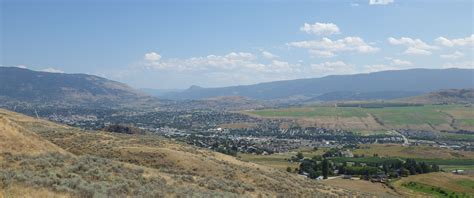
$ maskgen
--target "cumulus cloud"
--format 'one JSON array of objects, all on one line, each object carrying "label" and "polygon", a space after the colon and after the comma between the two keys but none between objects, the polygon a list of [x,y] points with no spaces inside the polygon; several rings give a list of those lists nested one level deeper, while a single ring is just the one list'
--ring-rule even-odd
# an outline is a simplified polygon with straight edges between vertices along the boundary
[{"label": "cumulus cloud", "polygon": [[333,53],[335,52],[329,51],[323,51],[319,50],[309,49],[308,51],[311,56],[318,57],[328,58],[336,56],[337,55]]},{"label": "cumulus cloud", "polygon": [[448,59],[458,59],[464,56],[464,53],[457,51],[453,52],[455,53],[448,54],[444,54],[440,55],[441,58]]},{"label": "cumulus cloud", "polygon": [[268,59],[274,59],[279,57],[275,55],[270,52],[266,51],[262,51],[261,54],[262,52],[262,56]]},{"label": "cumulus cloud", "polygon": [[228,70],[237,68],[238,67],[245,67],[258,69],[262,66],[258,64],[253,60],[256,60],[256,56],[251,53],[243,52],[232,52],[222,56],[218,55],[209,55],[205,57],[194,57],[187,59],[181,60],[183,59],[173,59],[163,63],[165,65],[168,67],[175,67],[184,70],[196,70],[219,69],[224,69]]},{"label": "cumulus cloud", "polygon": [[151,53],[147,53],[144,55],[144,59],[147,61],[152,62],[156,62],[160,60],[161,59],[161,55],[155,52],[149,52]]},{"label": "cumulus cloud", "polygon": [[334,56],[338,52],[352,52],[365,53],[369,53],[378,52],[379,48],[372,46],[364,41],[361,37],[346,37],[342,39],[336,40],[332,40],[325,37],[324,39],[318,40],[291,42],[286,45],[299,48],[305,48],[309,49],[309,53],[313,55],[319,55],[322,57],[330,57]]},{"label": "cumulus cloud", "polygon": [[404,52],[405,54],[416,55],[430,55],[432,54],[431,50],[438,49],[434,46],[432,46],[427,44],[420,39],[414,39],[407,37],[401,37],[400,39],[396,39],[396,38],[391,37],[387,39],[391,45],[399,45],[406,46],[407,48]]},{"label": "cumulus cloud", "polygon": [[414,64],[409,61],[398,59],[391,59],[391,65],[405,66],[409,66]]},{"label": "cumulus cloud", "polygon": [[315,64],[311,64],[311,69],[315,72],[319,74],[327,75],[330,74],[348,74],[355,73],[356,69],[355,69],[354,65],[345,63],[346,62],[340,61],[335,61],[333,62],[326,62]]},{"label": "cumulus cloud", "polygon": [[447,47],[464,46],[474,46],[474,34],[471,34],[470,36],[463,38],[454,39],[450,39],[443,37],[439,37],[436,39],[435,40],[437,44],[442,45]]},{"label": "cumulus cloud", "polygon": [[62,70],[50,67],[46,68],[41,70],[40,71],[52,73],[64,73],[64,71],[62,71]]},{"label": "cumulus cloud", "polygon": [[[193,57],[185,59],[161,59],[158,61],[144,63],[143,68],[148,69],[157,70],[180,71],[184,72],[189,71],[206,71],[211,72],[229,71],[227,72],[236,71],[242,71],[257,72],[270,73],[291,72],[299,66],[299,64],[291,64],[284,61],[276,60],[276,56],[270,53],[266,53],[262,52],[262,57],[271,58],[271,62],[267,64],[260,63],[257,56],[251,53],[245,52],[232,52],[224,55],[211,55],[200,57]],[[147,60],[146,55],[144,60]]]},{"label": "cumulus cloud", "polygon": [[315,24],[311,24],[305,23],[304,24],[300,29],[300,30],[305,32],[309,34],[322,35],[326,35],[339,34],[340,32],[338,26],[332,23],[322,23],[316,22]]},{"label": "cumulus cloud", "polygon": [[395,2],[393,1],[395,0],[369,0],[369,5],[387,5]]}]

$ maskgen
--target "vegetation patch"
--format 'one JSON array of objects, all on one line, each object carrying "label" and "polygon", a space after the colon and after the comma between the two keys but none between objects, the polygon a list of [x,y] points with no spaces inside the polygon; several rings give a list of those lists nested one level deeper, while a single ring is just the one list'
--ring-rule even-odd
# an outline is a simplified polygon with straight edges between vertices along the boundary
[{"label": "vegetation patch", "polygon": [[464,180],[461,180],[457,181],[457,185],[458,184],[465,187],[473,190],[474,192],[474,180],[462,179]]},{"label": "vegetation patch", "polygon": [[465,198],[470,197],[464,193],[460,193],[444,189],[439,187],[433,186],[428,185],[415,182],[410,182],[406,183],[403,183],[402,186],[412,190],[432,195],[438,197],[444,198],[445,197],[447,198],[458,197],[462,198],[467,197]]}]

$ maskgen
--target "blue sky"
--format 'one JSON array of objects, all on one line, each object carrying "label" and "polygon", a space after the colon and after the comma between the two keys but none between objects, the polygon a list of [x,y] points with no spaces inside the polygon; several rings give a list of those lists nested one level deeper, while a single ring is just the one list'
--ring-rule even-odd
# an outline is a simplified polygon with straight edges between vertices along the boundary
[{"label": "blue sky", "polygon": [[57,72],[93,74],[124,82],[138,88],[159,88],[163,89],[186,88],[192,85],[211,87],[248,84],[278,80],[317,77],[328,75],[372,72],[376,71],[415,68],[442,68],[457,67],[474,68],[473,1],[401,0],[294,1],[288,0],[190,1],[175,0],[163,1],[117,1],[99,0],[95,1],[51,0],[1,0],[1,42],[0,65],[26,67],[30,69]]}]

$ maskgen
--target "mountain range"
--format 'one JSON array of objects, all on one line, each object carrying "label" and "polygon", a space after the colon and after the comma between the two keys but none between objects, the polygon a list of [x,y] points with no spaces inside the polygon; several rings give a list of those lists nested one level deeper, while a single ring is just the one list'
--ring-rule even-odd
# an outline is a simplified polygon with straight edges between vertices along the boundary
[{"label": "mountain range", "polygon": [[[408,70],[385,71],[365,74],[343,75],[337,75],[315,78],[269,82],[251,85],[214,88],[205,88],[193,86],[183,91],[175,90],[168,92],[160,92],[158,98],[176,100],[195,100],[210,99],[214,102],[218,100],[238,99],[253,100],[296,101],[306,102],[319,101],[364,100],[406,98],[440,90],[455,89],[474,89],[474,69],[412,69]],[[128,104],[139,101],[157,101],[155,97],[149,95],[143,90],[135,89],[125,84],[97,76],[84,74],[71,74],[43,72],[14,67],[0,67],[0,101],[16,101],[33,103],[94,104]]]},{"label": "mountain range", "polygon": [[301,79],[270,82],[251,85],[235,86],[216,88],[205,88],[193,86],[183,92],[165,94],[162,98],[175,99],[199,99],[222,96],[241,96],[253,99],[266,100],[288,100],[292,99],[303,100],[321,100],[368,99],[389,99],[413,96],[433,91],[444,89],[465,89],[474,88],[474,69],[452,69],[417,69],[384,71],[364,74],[344,75],[335,75],[318,78]]},{"label": "mountain range", "polygon": [[55,73],[36,71],[14,67],[0,67],[0,99],[20,101],[34,103],[74,103],[78,104],[105,103],[123,103],[147,97],[147,95],[122,83],[106,79],[98,76],[83,74],[73,74]]}]

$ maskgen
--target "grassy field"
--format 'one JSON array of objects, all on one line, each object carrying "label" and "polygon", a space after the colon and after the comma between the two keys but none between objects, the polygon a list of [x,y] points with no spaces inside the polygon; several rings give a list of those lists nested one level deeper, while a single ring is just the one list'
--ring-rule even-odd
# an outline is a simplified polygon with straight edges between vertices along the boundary
[{"label": "grassy field", "polygon": [[[465,107],[461,105],[426,105],[422,106],[393,107],[377,108],[342,107],[326,106],[312,106],[296,108],[270,109],[251,111],[247,111],[244,113],[255,116],[271,118],[285,118],[302,119],[306,121],[312,121],[315,126],[331,126],[352,129],[368,129],[375,130],[383,128],[387,129],[396,128],[430,129],[443,130],[466,129],[470,130],[474,128],[474,107]],[[349,125],[343,122],[351,122]]]},{"label": "grassy field", "polygon": [[429,158],[452,159],[474,159],[474,152],[462,151],[458,151],[444,148],[425,146],[404,146],[396,144],[370,144],[366,145],[359,145],[360,148],[353,151],[354,154],[369,156],[376,154],[381,157],[391,157],[414,158]]},{"label": "grassy field", "polygon": [[[439,172],[437,173],[422,174],[413,176],[405,177],[399,180],[393,182],[392,184],[398,192],[406,196],[411,197],[415,195],[420,195],[440,197],[449,197],[450,194],[455,193],[459,196],[470,197],[474,196],[474,176],[457,175],[450,173],[445,173]],[[440,192],[440,190],[444,191],[445,193]]]},{"label": "grassy field", "polygon": [[[295,150],[294,152],[278,153],[277,153],[270,155],[258,155],[242,153],[239,153],[238,156],[241,160],[251,162],[276,168],[284,170],[288,167],[295,168],[299,167],[299,163],[291,162],[287,160],[292,158],[291,157],[296,155],[297,153]],[[316,155],[321,155],[327,150],[325,149],[319,149],[317,150],[301,150],[301,151],[305,157],[312,157]]]},{"label": "grassy field", "polygon": [[376,197],[395,197],[399,195],[393,190],[383,184],[379,183],[374,183],[369,181],[363,180],[361,180],[357,178],[350,179],[334,178],[336,179],[331,179],[322,181],[323,183],[342,188],[346,188],[346,189],[359,191],[371,193],[376,195]]},{"label": "grassy field", "polygon": [[[441,165],[442,168],[446,167],[446,170],[461,169],[466,170],[470,170],[474,169],[474,152],[463,151],[459,151],[443,148],[420,146],[405,146],[393,144],[373,144],[369,145],[360,145],[360,148],[351,151],[359,156],[363,155],[366,157],[358,158],[332,158],[333,161],[341,162],[346,161],[367,163],[372,162],[381,162],[388,159],[398,158],[402,159],[413,158],[419,161],[424,161],[428,163]],[[297,151],[291,151],[293,152],[279,153],[268,155],[258,155],[241,153],[238,155],[242,160],[264,165],[285,170],[288,166],[293,169],[298,167],[299,163],[292,163],[287,160],[296,155]],[[322,155],[327,149],[321,149],[315,150],[301,150],[304,156],[308,158],[318,155]],[[380,157],[373,157],[375,153]]]}]

